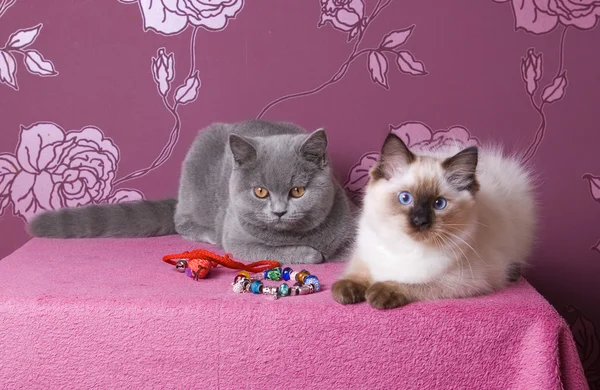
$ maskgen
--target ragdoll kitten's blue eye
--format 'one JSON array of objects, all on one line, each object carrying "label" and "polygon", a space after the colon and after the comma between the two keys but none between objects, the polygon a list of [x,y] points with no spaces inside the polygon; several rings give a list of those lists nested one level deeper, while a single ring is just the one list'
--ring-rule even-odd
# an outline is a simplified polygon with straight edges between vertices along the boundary
[{"label": "ragdoll kitten's blue eye", "polygon": [[440,197],[436,199],[433,204],[434,209],[440,210],[444,209],[447,205],[447,201],[445,198],[441,197]]},{"label": "ragdoll kitten's blue eye", "polygon": [[398,195],[399,202],[405,205],[411,204],[413,200],[413,196],[408,192],[404,192],[406,191],[402,192]]}]

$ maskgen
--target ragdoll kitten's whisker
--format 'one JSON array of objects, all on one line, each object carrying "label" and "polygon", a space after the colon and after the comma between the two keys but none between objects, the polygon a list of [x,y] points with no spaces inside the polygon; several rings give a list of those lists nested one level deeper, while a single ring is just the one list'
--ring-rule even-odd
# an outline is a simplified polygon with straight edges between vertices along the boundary
[{"label": "ragdoll kitten's whisker", "polygon": [[[443,244],[443,248],[452,250],[453,259],[456,261],[460,261],[460,257],[455,250],[454,247],[453,243],[447,239],[443,236],[441,234],[437,236],[439,237]],[[465,279],[464,278],[464,271],[462,267],[461,266],[461,270],[459,278],[461,280]]]},{"label": "ragdoll kitten's whisker", "polygon": [[470,244],[460,237],[448,231],[444,232],[454,237],[459,240],[466,245],[478,256],[481,261],[485,263],[485,261],[480,255]]},{"label": "ragdoll kitten's whisker", "polygon": [[489,228],[489,226],[480,222],[476,220],[472,221],[472,222],[479,225],[483,227]]},{"label": "ragdoll kitten's whisker", "polygon": [[[470,263],[463,250],[455,243],[449,238],[447,238],[442,235],[441,236],[442,240],[446,243],[446,247],[451,249],[453,253],[454,258],[456,261],[460,261],[464,258],[469,266],[470,271],[472,279],[474,276],[473,271]],[[464,280],[464,272],[465,272],[463,267],[460,267],[461,270],[459,278],[461,281]],[[461,257],[458,255],[454,248],[458,249],[461,252],[463,256]]]},{"label": "ragdoll kitten's whisker", "polygon": [[444,227],[452,227],[455,229],[448,229],[449,232],[451,230],[457,233],[466,235],[469,238],[474,241],[475,241],[475,238],[469,233],[461,229],[455,228],[453,227],[458,225],[451,225],[445,224]]},{"label": "ragdoll kitten's whisker", "polygon": [[[471,263],[470,262],[468,257],[461,247],[450,238],[448,238],[447,241],[450,245],[454,246],[458,249],[459,249],[463,256],[462,256],[461,260],[464,259],[468,264],[471,273],[471,277],[474,278],[474,275]],[[445,232],[441,232],[442,234],[446,234],[450,233],[446,231]]]},{"label": "ragdoll kitten's whisker", "polygon": [[460,257],[456,251],[455,251],[453,246],[451,246],[452,243],[447,239],[443,236],[443,232],[439,232],[436,237],[440,240],[442,244],[441,249],[445,249],[447,248],[451,250],[452,252],[453,257],[456,261],[460,259]]},{"label": "ragdoll kitten's whisker", "polygon": [[489,228],[489,226],[482,223],[476,220],[474,220],[470,222],[472,223],[466,224],[443,224],[446,226],[471,226],[471,224],[477,224],[484,227]]}]

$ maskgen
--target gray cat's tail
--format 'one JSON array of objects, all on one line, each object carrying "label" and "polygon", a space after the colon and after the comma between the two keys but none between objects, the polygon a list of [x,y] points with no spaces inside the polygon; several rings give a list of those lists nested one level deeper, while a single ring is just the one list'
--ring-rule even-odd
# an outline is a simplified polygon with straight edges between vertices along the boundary
[{"label": "gray cat's tail", "polygon": [[146,237],[176,234],[174,223],[174,216],[177,200],[172,199],[157,201],[136,201],[105,205],[93,205],[76,208],[67,208],[43,213],[35,217],[28,225],[28,230],[31,235],[38,237],[65,238],[123,237]]}]

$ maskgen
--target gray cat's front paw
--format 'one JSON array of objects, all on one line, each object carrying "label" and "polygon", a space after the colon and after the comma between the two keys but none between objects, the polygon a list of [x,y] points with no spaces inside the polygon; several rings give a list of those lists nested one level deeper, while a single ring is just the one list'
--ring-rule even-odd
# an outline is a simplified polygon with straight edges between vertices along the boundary
[{"label": "gray cat's front paw", "polygon": [[324,257],[322,253],[318,251],[311,247],[305,246],[299,246],[301,247],[296,247],[288,257],[288,264],[315,264],[320,263],[324,261]]}]

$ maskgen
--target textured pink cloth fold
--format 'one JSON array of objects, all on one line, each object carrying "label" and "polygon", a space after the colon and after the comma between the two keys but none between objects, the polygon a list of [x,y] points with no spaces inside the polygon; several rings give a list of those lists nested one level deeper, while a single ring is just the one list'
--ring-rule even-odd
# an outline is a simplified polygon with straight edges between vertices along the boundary
[{"label": "textured pink cloth fold", "polygon": [[234,294],[230,284],[236,271],[216,268],[209,279],[195,282],[161,261],[162,255],[200,247],[175,236],[149,239],[96,239],[66,240],[34,239],[0,262],[0,388],[114,388],[140,388],[263,389],[267,388],[378,389],[587,389],[573,340],[563,318],[524,280],[503,292],[472,299],[419,303],[392,311],[377,311],[365,304],[344,307],[333,302],[329,288],[341,270],[341,263],[305,267],[321,279],[325,290],[316,294],[273,301],[259,296]]}]

